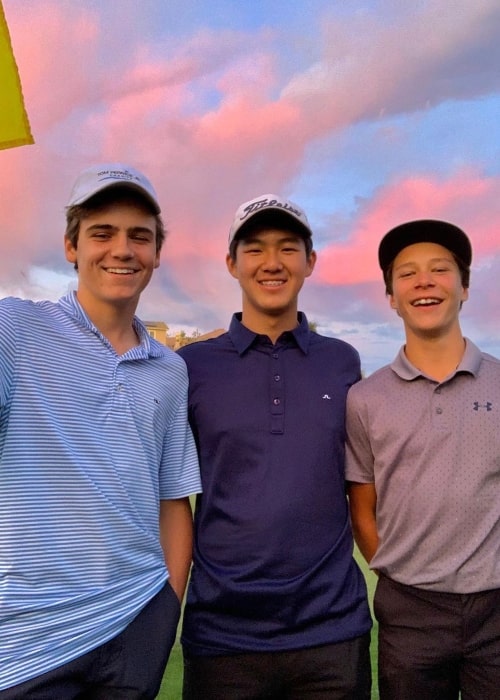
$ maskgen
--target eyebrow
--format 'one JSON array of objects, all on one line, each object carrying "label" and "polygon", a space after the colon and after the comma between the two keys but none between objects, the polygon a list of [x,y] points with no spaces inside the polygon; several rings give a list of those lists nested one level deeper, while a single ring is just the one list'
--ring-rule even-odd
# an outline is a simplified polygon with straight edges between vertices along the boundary
[{"label": "eyebrow", "polygon": [[[101,224],[97,223],[85,229],[87,232],[91,232],[95,230],[118,231],[119,227],[108,224]],[[128,234],[133,233],[150,233],[154,236],[154,232],[150,227],[133,226],[135,227],[130,227],[126,230]]]},{"label": "eyebrow", "polygon": [[[280,243],[292,242],[296,242],[302,240],[302,237],[298,234],[284,232],[282,237],[278,239]],[[257,233],[244,238],[242,241],[243,244],[252,245],[250,244],[261,243],[265,241],[264,237],[259,235],[259,233]]]},{"label": "eyebrow", "polygon": [[[431,258],[427,263],[434,264],[440,262],[455,262],[453,257],[444,257],[440,256],[435,258]],[[417,265],[418,263],[411,260],[400,264],[394,268],[396,270],[408,266]]]}]

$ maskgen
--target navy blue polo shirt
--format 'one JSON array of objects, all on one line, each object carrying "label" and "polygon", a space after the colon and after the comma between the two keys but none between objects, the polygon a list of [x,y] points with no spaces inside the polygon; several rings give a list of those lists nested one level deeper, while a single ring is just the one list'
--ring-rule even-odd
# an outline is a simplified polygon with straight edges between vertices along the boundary
[{"label": "navy blue polo shirt", "polygon": [[305,315],[299,314],[300,325],[272,343],[268,337],[255,334],[240,323],[241,314],[235,314],[228,332],[214,339],[188,345],[179,351],[187,364],[189,375],[189,417],[199,452],[203,491],[196,504],[194,560],[184,617],[182,642],[188,655],[215,655],[247,651],[272,651],[303,648],[347,640],[367,632],[371,626],[364,579],[352,557],[353,544],[344,485],[345,400],[349,387],[360,378],[359,355],[349,344],[310,332]]}]

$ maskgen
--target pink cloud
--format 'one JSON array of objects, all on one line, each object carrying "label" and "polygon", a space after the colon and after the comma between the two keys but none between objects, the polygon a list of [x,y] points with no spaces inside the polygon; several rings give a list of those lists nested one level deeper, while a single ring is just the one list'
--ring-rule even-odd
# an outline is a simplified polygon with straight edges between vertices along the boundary
[{"label": "pink cloud", "polygon": [[391,228],[405,221],[422,218],[434,218],[448,220],[462,227],[472,239],[475,260],[495,253],[500,254],[500,241],[498,234],[500,227],[500,177],[489,177],[463,170],[445,181],[435,177],[409,177],[385,186],[358,213],[357,219],[352,226],[353,234],[347,242],[334,243],[321,251],[315,273],[316,280],[326,284],[357,284],[381,278],[377,261],[378,245],[383,235]]},{"label": "pink cloud", "polygon": [[75,106],[80,104],[98,78],[98,43],[100,39],[100,31],[96,15],[91,11],[66,6],[51,2],[36,2],[27,5],[5,3],[5,10],[11,32],[16,58],[20,73],[28,111],[35,135],[55,124]]}]

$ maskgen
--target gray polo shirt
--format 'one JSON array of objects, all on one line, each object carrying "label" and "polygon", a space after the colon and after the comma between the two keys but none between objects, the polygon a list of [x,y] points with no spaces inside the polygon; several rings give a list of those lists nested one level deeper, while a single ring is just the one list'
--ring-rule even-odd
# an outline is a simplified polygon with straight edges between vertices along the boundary
[{"label": "gray polo shirt", "polygon": [[399,582],[431,590],[461,593],[475,592],[500,587],[500,360],[482,352],[467,339],[464,356],[456,371],[439,383],[416,369],[407,359],[402,348],[392,364],[381,369],[352,387],[347,399],[347,455],[346,477],[349,481],[375,484],[377,495],[376,513],[379,547],[370,565]]}]

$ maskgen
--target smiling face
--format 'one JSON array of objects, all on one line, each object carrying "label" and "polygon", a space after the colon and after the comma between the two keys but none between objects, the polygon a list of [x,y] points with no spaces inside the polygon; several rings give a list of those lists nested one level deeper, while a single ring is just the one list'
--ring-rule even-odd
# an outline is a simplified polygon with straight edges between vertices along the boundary
[{"label": "smiling face", "polygon": [[395,257],[392,273],[392,286],[393,292],[390,296],[390,303],[404,322],[406,334],[421,337],[441,337],[459,329],[458,315],[462,302],[468,298],[468,290],[463,287],[459,268],[449,250],[437,244],[424,242],[407,246]]},{"label": "smiling face", "polygon": [[312,273],[317,256],[313,250],[307,257],[304,239],[299,234],[272,228],[254,230],[238,242],[234,259],[229,254],[226,261],[230,274],[238,280],[242,290],[242,318],[244,325],[256,332],[265,332],[267,322],[278,321],[283,331],[293,329],[297,324],[297,313],[298,295],[306,277]]},{"label": "smiling face", "polygon": [[155,232],[156,226],[155,216],[138,201],[131,200],[112,203],[91,212],[81,220],[76,246],[69,238],[65,236],[65,250],[67,261],[77,264],[79,275],[77,297],[88,314],[93,317],[112,307],[134,313],[141,293],[148,283],[154,270],[159,264],[159,252],[156,248]]}]

